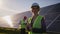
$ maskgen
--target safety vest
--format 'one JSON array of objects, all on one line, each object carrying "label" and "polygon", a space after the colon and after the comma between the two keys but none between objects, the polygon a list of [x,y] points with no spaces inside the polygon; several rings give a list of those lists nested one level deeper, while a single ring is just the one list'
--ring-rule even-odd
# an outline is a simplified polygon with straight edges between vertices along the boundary
[{"label": "safety vest", "polygon": [[26,26],[25,21],[23,20],[21,20],[21,28],[25,28]]},{"label": "safety vest", "polygon": [[[41,21],[43,17],[44,16],[39,16],[41,15],[37,16],[37,17],[34,22],[32,28],[41,28]],[[28,20],[28,23],[31,23],[32,17],[31,16]]]}]

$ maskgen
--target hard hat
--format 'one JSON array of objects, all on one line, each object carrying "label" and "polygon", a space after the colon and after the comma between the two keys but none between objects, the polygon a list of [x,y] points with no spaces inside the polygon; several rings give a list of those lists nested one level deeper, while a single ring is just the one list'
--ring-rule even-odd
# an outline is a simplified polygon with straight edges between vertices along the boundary
[{"label": "hard hat", "polygon": [[24,19],[27,19],[27,16],[24,16]]},{"label": "hard hat", "polygon": [[31,8],[34,7],[38,7],[39,9],[39,4],[37,3],[33,3],[31,7]]}]

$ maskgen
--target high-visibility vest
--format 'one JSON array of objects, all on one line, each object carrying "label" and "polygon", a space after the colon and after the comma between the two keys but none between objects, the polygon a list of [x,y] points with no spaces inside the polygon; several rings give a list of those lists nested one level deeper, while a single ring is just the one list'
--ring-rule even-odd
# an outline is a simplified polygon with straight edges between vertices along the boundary
[{"label": "high-visibility vest", "polygon": [[23,20],[21,20],[21,28],[25,28],[26,26],[25,21]]},{"label": "high-visibility vest", "polygon": [[[32,28],[41,28],[41,21],[43,17],[44,16],[39,16],[41,15],[37,16],[37,17],[34,22]],[[32,17],[31,16],[28,20],[28,23],[31,23]]]}]

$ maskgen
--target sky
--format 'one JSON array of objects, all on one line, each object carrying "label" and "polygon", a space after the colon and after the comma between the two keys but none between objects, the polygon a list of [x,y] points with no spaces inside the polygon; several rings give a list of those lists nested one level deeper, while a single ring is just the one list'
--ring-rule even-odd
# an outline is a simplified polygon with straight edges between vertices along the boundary
[{"label": "sky", "polygon": [[30,8],[33,3],[38,3],[41,8],[44,7],[58,3],[60,3],[60,0],[0,0],[0,16],[12,15],[15,14],[25,12],[31,10],[31,8]]}]

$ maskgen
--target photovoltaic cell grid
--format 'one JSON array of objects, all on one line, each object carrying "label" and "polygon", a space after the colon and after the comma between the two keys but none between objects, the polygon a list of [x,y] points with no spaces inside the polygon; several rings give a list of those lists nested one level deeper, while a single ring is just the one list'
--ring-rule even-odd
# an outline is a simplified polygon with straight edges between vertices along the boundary
[{"label": "photovoltaic cell grid", "polygon": [[41,8],[40,15],[43,15],[45,18],[46,25],[47,33],[49,31],[56,32],[60,32],[60,26],[59,28],[60,24],[60,3],[53,5]]},{"label": "photovoltaic cell grid", "polygon": [[45,15],[47,27],[47,31],[58,32],[60,32],[60,26],[59,28],[60,24],[60,4],[56,4],[58,5],[54,5],[53,9],[50,9],[52,10],[48,12],[47,15]]}]

